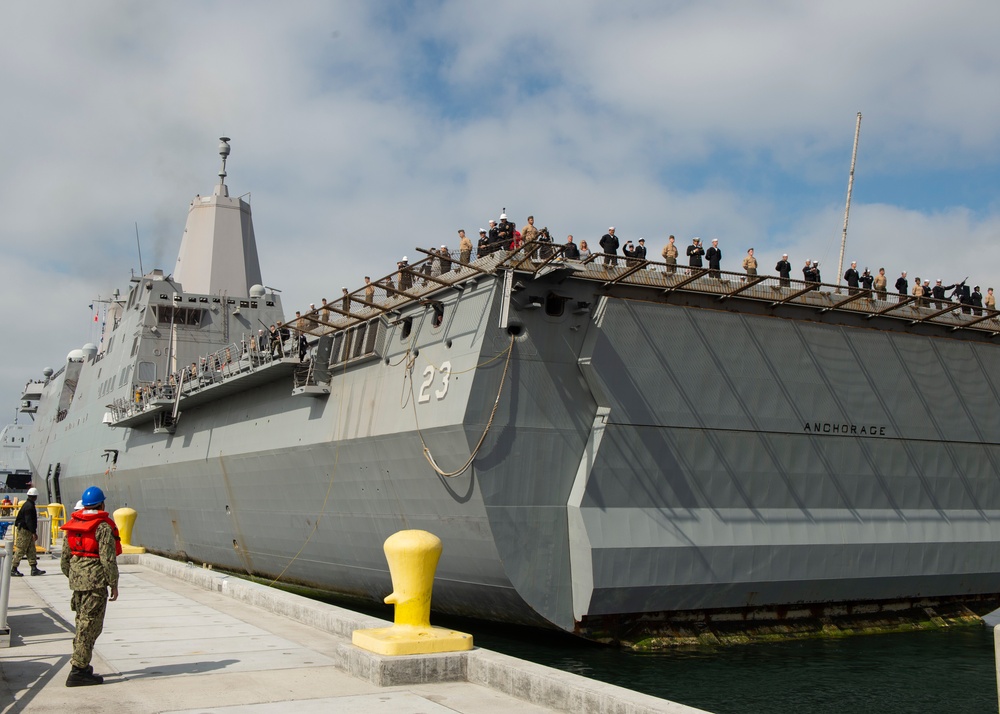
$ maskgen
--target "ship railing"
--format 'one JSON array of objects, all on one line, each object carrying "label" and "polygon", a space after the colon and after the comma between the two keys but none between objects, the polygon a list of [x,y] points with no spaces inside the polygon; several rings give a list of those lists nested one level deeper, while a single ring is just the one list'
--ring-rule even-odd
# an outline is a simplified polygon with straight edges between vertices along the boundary
[{"label": "ship railing", "polygon": [[427,257],[414,263],[401,264],[398,269],[334,300],[310,309],[289,320],[286,326],[296,333],[303,333],[317,337],[334,334],[382,315],[395,315],[405,306],[421,300],[444,287],[457,287],[470,278],[483,274],[492,275],[510,252],[502,251],[463,263],[458,251],[416,249]]},{"label": "ship railing", "polygon": [[258,368],[271,360],[270,354],[258,349],[255,336],[243,334],[239,342],[235,342],[199,357],[197,361],[186,369],[183,375],[173,375],[174,382],[179,383],[181,396],[222,382],[232,377]]},{"label": "ship railing", "polygon": [[587,260],[570,262],[579,263],[578,277],[603,283],[605,287],[628,285],[655,288],[667,294],[677,291],[692,292],[714,295],[721,302],[736,297],[769,303],[773,307],[789,304],[802,305],[814,308],[819,312],[840,311],[863,314],[868,318],[886,316],[914,324],[931,323],[957,330],[971,329],[1000,335],[1000,312],[931,296],[916,297],[869,289],[806,281],[769,275],[748,275],[744,272],[716,270],[678,265],[593,253]]}]

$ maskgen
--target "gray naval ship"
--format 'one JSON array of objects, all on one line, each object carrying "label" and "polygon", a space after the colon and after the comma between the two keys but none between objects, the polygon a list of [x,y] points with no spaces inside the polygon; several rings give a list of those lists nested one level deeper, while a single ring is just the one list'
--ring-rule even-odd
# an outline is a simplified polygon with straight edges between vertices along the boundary
[{"label": "gray naval ship", "polygon": [[249,204],[226,188],[227,139],[222,139],[220,179],[212,194],[192,200],[173,275],[156,270],[132,279],[128,293],[111,299],[100,345],[86,344],[25,388],[21,409],[36,419],[28,450],[37,485],[52,499],[70,505],[92,483],[105,490],[110,504],[139,510],[135,541],[155,552],[273,580],[378,600],[392,589],[381,544],[399,529],[427,529],[445,542],[433,592],[436,611],[550,627],[639,646],[712,628],[837,628],[837,617],[918,612],[916,620],[978,614],[995,608],[1000,582],[1000,322],[996,312],[773,277],[718,273],[642,260],[564,259],[561,246],[537,242],[464,261],[457,252],[422,250],[421,259],[331,302],[286,319],[278,292],[263,286]]},{"label": "gray naval ship", "polygon": [[27,456],[27,446],[32,428],[32,424],[18,423],[16,419],[13,423],[4,426],[0,433],[0,495],[11,495],[26,492],[33,475]]}]

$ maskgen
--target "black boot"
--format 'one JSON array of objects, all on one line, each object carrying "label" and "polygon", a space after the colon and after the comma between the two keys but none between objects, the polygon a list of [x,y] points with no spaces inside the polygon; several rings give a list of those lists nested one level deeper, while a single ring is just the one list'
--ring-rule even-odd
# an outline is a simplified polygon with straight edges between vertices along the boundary
[{"label": "black boot", "polygon": [[41,570],[34,564],[31,568],[30,575],[35,576],[44,575],[46,571]]},{"label": "black boot", "polygon": [[24,575],[18,571],[17,567],[13,567],[11,570],[11,576],[14,577],[21,577]]},{"label": "black boot", "polygon": [[73,665],[66,681],[66,687],[72,687],[98,685],[103,683],[103,677],[93,673],[92,666],[89,665],[85,668],[79,668]]}]

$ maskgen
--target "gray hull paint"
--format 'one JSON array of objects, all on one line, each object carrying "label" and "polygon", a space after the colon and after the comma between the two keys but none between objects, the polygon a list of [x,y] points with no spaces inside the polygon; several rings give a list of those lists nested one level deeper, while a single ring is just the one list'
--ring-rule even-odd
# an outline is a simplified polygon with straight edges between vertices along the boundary
[{"label": "gray hull paint", "polygon": [[[471,470],[457,479],[440,478],[422,457],[421,435],[444,468],[461,465],[478,439],[500,386],[503,360],[473,369],[504,351],[510,337],[495,326],[500,302],[491,278],[479,282],[488,299],[465,294],[448,302],[457,322],[465,308],[478,315],[453,332],[420,329],[412,395],[401,362],[408,344],[390,331],[387,358],[336,374],[328,400],[293,398],[282,380],[190,410],[171,437],[132,428],[114,447],[95,410],[71,442],[95,444],[88,453],[60,447],[65,501],[96,480],[113,500],[139,509],[138,541],[165,553],[380,600],[390,587],[380,544],[398,528],[426,528],[446,542],[436,584],[436,607],[444,611],[572,628],[587,618],[628,614],[991,593],[998,588],[1000,492],[995,464],[1000,403],[993,381],[998,351],[990,345],[609,297],[595,315],[550,317],[539,311],[516,314],[521,328],[494,424]],[[447,357],[455,370],[446,399],[413,406],[423,364],[441,364]],[[117,471],[78,471],[74,463],[97,461],[102,448],[123,448]],[[876,436],[823,432],[823,424],[875,426]],[[591,283],[562,283],[559,290],[597,302]],[[588,456],[601,406],[609,409],[597,448]],[[572,489],[583,484],[579,507],[572,507]]]},{"label": "gray hull paint", "polygon": [[[998,592],[1000,584],[998,449],[1000,410],[994,379],[1000,364],[995,346],[756,316],[614,300],[605,314],[593,361],[599,382],[611,401],[611,418],[582,504],[592,548],[595,588],[589,614],[748,607],[769,604],[815,603]],[[863,425],[875,436],[852,434],[849,427]]]}]

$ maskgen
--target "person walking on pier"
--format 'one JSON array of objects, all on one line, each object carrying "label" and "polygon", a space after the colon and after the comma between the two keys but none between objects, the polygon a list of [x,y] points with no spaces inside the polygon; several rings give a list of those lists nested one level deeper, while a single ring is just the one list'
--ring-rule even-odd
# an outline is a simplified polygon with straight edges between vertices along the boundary
[{"label": "person walking on pier", "polygon": [[61,527],[65,534],[60,565],[72,591],[71,608],[76,614],[76,629],[71,660],[71,671],[66,681],[66,687],[86,686],[103,684],[103,677],[93,672],[91,662],[94,645],[102,631],[108,601],[117,601],[119,574],[116,558],[122,551],[117,527],[105,510],[105,495],[99,487],[92,486],[84,491],[81,499],[83,510],[75,511],[68,522]]},{"label": "person walking on pier", "polygon": [[18,577],[24,575],[17,570],[22,557],[26,558],[30,567],[31,576],[45,575],[45,571],[41,570],[37,567],[37,554],[35,545],[37,541],[37,517],[36,504],[38,493],[37,489],[33,487],[28,490],[25,502],[21,505],[14,522],[15,533],[13,558],[11,568],[11,576]]}]

